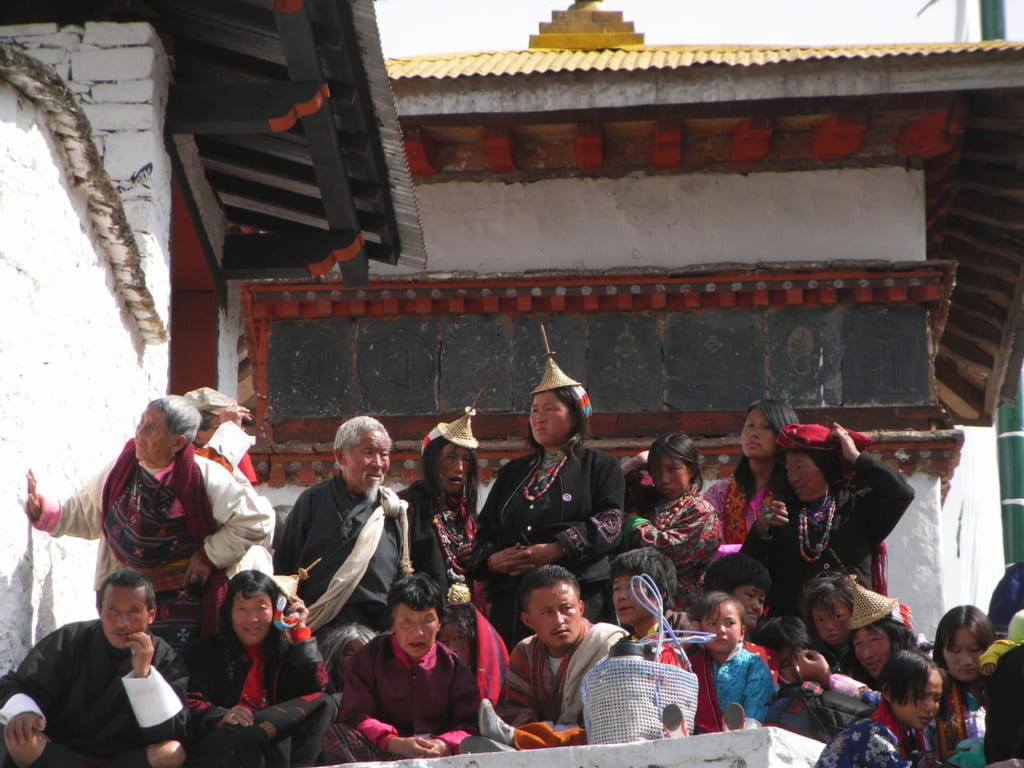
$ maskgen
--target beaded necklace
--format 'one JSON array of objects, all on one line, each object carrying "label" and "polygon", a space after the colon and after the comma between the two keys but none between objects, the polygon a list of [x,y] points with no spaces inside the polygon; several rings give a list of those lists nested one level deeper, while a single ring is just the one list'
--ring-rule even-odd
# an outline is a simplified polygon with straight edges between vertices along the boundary
[{"label": "beaded necklace", "polygon": [[808,528],[808,506],[800,508],[798,527],[798,539],[802,558],[809,563],[815,562],[821,558],[822,554],[828,546],[836,509],[835,498],[830,495],[824,498],[817,506],[813,514],[817,523],[824,519],[824,529],[818,543],[811,546]]},{"label": "beaded necklace", "polygon": [[467,500],[463,497],[448,496],[445,508],[433,516],[432,522],[437,533],[445,563],[447,576],[449,580],[449,591],[447,596],[448,602],[469,602],[470,594],[464,569],[458,560],[458,552],[462,545],[472,539],[471,523],[467,510]]},{"label": "beaded necklace", "polygon": [[[567,460],[567,455],[561,455],[560,457],[550,462],[546,459],[535,469],[523,490],[524,497],[529,501],[533,502],[542,497],[549,489]],[[548,459],[554,459],[555,454],[549,454]]]},{"label": "beaded necklace", "polygon": [[691,488],[673,502],[665,501],[658,504],[655,509],[655,514],[660,517],[665,516],[671,516],[676,514],[685,506],[690,505],[697,494]]}]

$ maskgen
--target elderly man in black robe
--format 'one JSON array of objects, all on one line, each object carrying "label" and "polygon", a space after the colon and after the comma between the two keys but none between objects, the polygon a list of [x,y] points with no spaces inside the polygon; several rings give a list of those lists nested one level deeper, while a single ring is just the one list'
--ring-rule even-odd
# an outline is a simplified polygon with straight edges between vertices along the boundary
[{"label": "elderly man in black robe", "polygon": [[4,766],[22,768],[83,768],[101,763],[110,768],[151,766],[155,768],[177,768],[185,762],[183,741],[187,727],[185,700],[187,673],[184,661],[165,641],[148,633],[156,611],[154,588],[144,574],[128,569],[115,571],[102,580],[97,599],[100,619],[65,625],[42,639],[15,670],[0,678],[0,721],[4,726],[4,740],[8,753]]},{"label": "elderly man in black robe", "polygon": [[410,570],[406,503],[382,484],[390,466],[391,439],[383,425],[369,416],[357,416],[341,424],[335,436],[334,453],[340,473],[302,492],[288,516],[274,557],[275,573],[296,574],[309,567],[308,579],[299,582],[298,594],[310,608],[308,623],[319,638],[327,627],[341,623],[360,623],[383,632],[388,626],[387,593],[396,578]]}]

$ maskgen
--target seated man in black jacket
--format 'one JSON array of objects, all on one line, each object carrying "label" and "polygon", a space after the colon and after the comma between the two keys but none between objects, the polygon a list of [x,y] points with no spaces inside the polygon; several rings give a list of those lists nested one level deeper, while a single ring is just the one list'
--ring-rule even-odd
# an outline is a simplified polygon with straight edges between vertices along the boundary
[{"label": "seated man in black jacket", "polygon": [[181,743],[188,727],[185,697],[187,671],[183,660],[163,641],[146,631],[156,616],[154,588],[145,575],[127,568],[106,576],[96,597],[100,619],[68,624],[45,637],[29,653],[17,670],[0,678],[0,714],[8,756],[4,766],[43,768],[83,768],[103,761],[109,768],[146,765],[156,768],[179,768],[186,757]]}]

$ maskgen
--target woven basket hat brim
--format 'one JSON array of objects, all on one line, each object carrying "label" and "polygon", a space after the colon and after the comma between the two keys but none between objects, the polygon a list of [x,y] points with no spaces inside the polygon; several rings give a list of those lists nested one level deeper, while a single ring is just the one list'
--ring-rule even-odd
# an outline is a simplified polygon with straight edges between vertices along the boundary
[{"label": "woven basket hat brim", "polygon": [[564,387],[581,386],[581,383],[566,375],[552,358],[548,358],[543,376],[540,382],[530,393],[535,394],[542,392]]},{"label": "woven basket hat brim", "polygon": [[897,598],[885,596],[856,584],[851,618],[848,626],[852,630],[864,627],[886,617],[891,615],[894,607],[898,604]]},{"label": "woven basket hat brim", "polygon": [[472,450],[478,448],[479,444],[478,440],[474,437],[471,427],[471,415],[467,414],[452,422],[448,423],[441,422],[437,426],[437,431],[446,439],[450,442],[461,447]]}]

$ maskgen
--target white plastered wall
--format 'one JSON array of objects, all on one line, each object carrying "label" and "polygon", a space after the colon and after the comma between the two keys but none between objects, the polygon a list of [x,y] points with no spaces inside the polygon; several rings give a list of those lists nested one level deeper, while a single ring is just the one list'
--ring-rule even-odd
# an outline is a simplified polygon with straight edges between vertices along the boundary
[{"label": "white plastered wall", "polygon": [[[81,190],[70,186],[57,147],[35,105],[7,83],[0,81],[0,393],[0,514],[6,534],[0,544],[0,669],[13,666],[39,637],[63,623],[96,616],[93,584],[96,543],[73,539],[54,539],[30,529],[24,511],[26,470],[34,469],[41,492],[61,499],[120,452],[146,402],[167,390],[168,345],[143,345],[116,289],[105,253],[96,239]],[[43,24],[0,28],[0,39],[53,66],[63,78],[81,76],[69,83],[86,110],[108,171],[120,188],[143,258],[147,284],[166,323],[170,290],[168,262],[169,166],[163,148],[163,116],[169,75],[165,56],[149,25],[94,25],[61,28]],[[124,50],[136,66],[123,68]],[[135,173],[151,162],[151,171]]]},{"label": "white plastered wall", "polygon": [[[864,260],[914,261],[925,258],[924,179],[920,171],[891,168],[735,175],[712,174],[559,179],[529,183],[459,182],[418,185],[417,195],[431,272],[515,272],[544,269],[599,271],[612,268],[673,267],[733,263]],[[371,264],[374,272],[396,274],[403,270]]]}]

